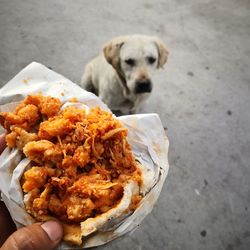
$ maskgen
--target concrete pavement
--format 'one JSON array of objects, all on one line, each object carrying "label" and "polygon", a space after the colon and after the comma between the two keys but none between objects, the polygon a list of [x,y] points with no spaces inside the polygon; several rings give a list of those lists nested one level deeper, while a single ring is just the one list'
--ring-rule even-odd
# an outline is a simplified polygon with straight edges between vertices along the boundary
[{"label": "concrete pavement", "polygon": [[221,0],[185,1],[181,0],[155,1],[142,0],[128,1],[84,1],[80,0],[68,1],[64,0],[38,1],[0,0],[0,80],[1,86],[33,60],[44,64],[75,82],[79,82],[85,64],[98,53],[105,42],[118,35],[139,33],[158,36],[166,43],[170,50],[169,60],[164,70],[156,73],[153,94],[144,106],[142,112],[158,112],[170,138],[170,171],[157,205],[152,212],[132,235],[116,241],[100,249],[142,250],[163,249],[175,250],[190,249],[224,250],[249,249],[250,241],[250,82],[250,2],[246,0]]}]

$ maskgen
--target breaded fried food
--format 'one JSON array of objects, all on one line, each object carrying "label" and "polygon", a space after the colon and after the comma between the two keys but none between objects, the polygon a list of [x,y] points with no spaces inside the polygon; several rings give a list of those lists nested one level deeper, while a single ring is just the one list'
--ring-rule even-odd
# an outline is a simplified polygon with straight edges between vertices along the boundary
[{"label": "breaded fried food", "polygon": [[86,236],[101,228],[109,219],[118,217],[124,213],[135,210],[141,199],[139,188],[142,181],[142,176],[140,166],[135,160],[130,146],[127,140],[127,129],[110,113],[102,110],[98,107],[92,108],[88,111],[72,106],[67,107],[60,111],[62,104],[59,99],[38,95],[30,95],[11,113],[0,113],[1,123],[7,130],[6,140],[9,147],[18,147],[31,162],[30,168],[26,170],[21,181],[23,191],[25,195],[25,204],[27,212],[40,222],[53,218],[60,220],[64,226],[64,240],[77,244],[82,244],[82,236]]},{"label": "breaded fried food", "polygon": [[28,132],[24,129],[19,127],[13,126],[10,133],[6,135],[6,141],[7,145],[11,148],[16,147],[21,150],[22,150],[25,145],[29,142],[38,140],[38,137],[36,133],[30,133]]},{"label": "breaded fried food", "polygon": [[48,96],[44,96],[40,94],[36,95],[28,95],[28,96],[24,101],[24,103],[25,105],[30,104],[37,106],[41,114],[45,115],[48,117],[50,117],[56,115],[59,111],[61,107],[62,104],[60,100],[57,98],[52,97]]}]

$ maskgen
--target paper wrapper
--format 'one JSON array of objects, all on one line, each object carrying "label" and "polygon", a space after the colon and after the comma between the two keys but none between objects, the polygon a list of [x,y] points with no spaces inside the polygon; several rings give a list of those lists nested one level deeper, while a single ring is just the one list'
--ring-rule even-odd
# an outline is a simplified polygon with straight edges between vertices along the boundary
[{"label": "paper wrapper", "polygon": [[[92,247],[102,245],[123,235],[134,230],[151,211],[158,198],[160,193],[169,169],[168,158],[168,151],[169,143],[158,115],[156,114],[141,114],[137,115],[122,116],[118,118],[128,129],[128,140],[132,147],[134,155],[149,172],[147,183],[149,188],[145,196],[142,200],[138,208],[131,214],[112,221],[100,230],[84,240],[83,248]],[[40,93],[58,98],[65,103],[75,96],[81,104],[82,103],[90,107],[99,106],[105,110],[109,110],[107,106],[95,95],[84,90],[64,77],[54,72],[43,65],[33,62],[24,69],[0,90],[0,111],[12,111],[16,104],[12,102],[19,102],[25,98],[28,94]],[[34,223],[34,219],[26,212],[23,201],[23,193],[20,184],[20,180],[24,172],[29,166],[29,160],[26,158],[22,159],[22,154],[16,149],[12,149],[6,148],[0,157],[0,189],[2,193],[2,199],[5,203],[12,217],[18,228],[27,225]],[[73,247],[63,243],[57,249],[73,249]]]}]

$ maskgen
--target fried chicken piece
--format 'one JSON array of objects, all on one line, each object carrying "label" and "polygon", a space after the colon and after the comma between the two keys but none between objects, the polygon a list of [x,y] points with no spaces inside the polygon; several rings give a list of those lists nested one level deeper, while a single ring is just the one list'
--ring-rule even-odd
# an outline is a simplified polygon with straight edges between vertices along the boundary
[{"label": "fried chicken piece", "polygon": [[111,113],[102,110],[98,107],[94,107],[96,108],[91,108],[90,111],[87,116],[87,119],[89,123],[88,128],[91,132],[95,134],[99,137],[103,136],[104,135],[108,132],[114,129],[119,129],[123,130],[121,132],[123,133],[118,133],[126,136],[127,134],[126,130],[120,122],[113,117]]},{"label": "fried chicken piece", "polygon": [[48,163],[53,163],[57,165],[58,166],[60,166],[63,158],[63,152],[59,145],[56,145],[49,141],[45,140],[41,140],[39,141],[35,141],[27,143],[23,149],[24,154],[31,160],[32,160],[39,164]]},{"label": "fried chicken piece", "polygon": [[63,150],[59,144],[57,144],[52,147],[44,151],[44,158],[43,160],[48,163],[51,162],[55,164],[60,167],[63,159]]},{"label": "fried chicken piece", "polygon": [[18,108],[17,114],[21,119],[28,122],[31,127],[37,123],[40,117],[38,108],[35,105],[29,104],[19,109]]},{"label": "fried chicken piece", "polygon": [[5,129],[10,130],[10,126],[13,125],[21,125],[24,121],[17,115],[11,112],[1,112],[0,115],[0,120],[1,124]]},{"label": "fried chicken piece", "polygon": [[25,145],[29,142],[33,141],[37,141],[38,140],[38,136],[34,133],[29,133],[23,129],[19,127],[14,127],[12,132],[8,134],[7,134],[5,139],[8,146],[8,147],[12,148],[17,146],[18,149],[22,150]]},{"label": "fried chicken piece", "polygon": [[92,212],[95,207],[95,206],[91,199],[89,198],[83,198],[76,195],[71,195],[73,196],[68,196],[66,200],[65,199],[64,204],[68,204],[66,205],[67,209],[67,216],[69,220],[77,222],[81,222],[82,221],[91,215]]},{"label": "fried chicken piece", "polygon": [[49,195],[51,191],[51,187],[48,183],[43,191],[40,196],[40,197],[34,199],[33,202],[33,208],[34,212],[40,214],[38,215],[43,215],[48,213],[48,208],[49,200]]},{"label": "fried chicken piece", "polygon": [[38,188],[34,188],[26,194],[24,196],[24,201],[27,212],[32,213],[33,211],[33,200],[39,197],[40,195],[40,190]]},{"label": "fried chicken piece", "polygon": [[38,95],[29,95],[25,98],[23,102],[25,104],[23,105],[32,104],[38,107],[40,105],[41,101],[42,98],[43,100],[43,96],[40,94],[36,94]]},{"label": "fried chicken piece", "polygon": [[0,120],[1,124],[5,129],[10,130],[11,126],[17,126],[25,129],[28,130],[33,126],[39,121],[40,117],[37,106],[31,104],[24,106],[21,103],[16,109],[14,112],[1,112],[0,115]]},{"label": "fried chicken piece", "polygon": [[56,171],[56,170],[51,168],[45,167],[41,167],[35,166],[25,172],[24,175],[24,183],[22,187],[24,191],[25,192],[29,192],[33,190],[34,189],[39,188],[37,189],[44,187],[44,186],[47,182],[47,178],[50,176],[51,176],[55,175]]},{"label": "fried chicken piece", "polygon": [[117,183],[114,183],[109,180],[106,180],[105,177],[100,174],[96,173],[96,174],[90,172],[95,172],[93,171],[88,172],[90,173],[85,173],[80,176],[79,179],[74,182],[72,186],[68,188],[67,194],[70,196],[76,194],[82,197],[91,197],[95,199],[106,196],[104,197],[109,200],[111,192],[111,188],[117,185]]},{"label": "fried chicken piece", "polygon": [[79,146],[75,151],[73,158],[74,163],[78,166],[81,167],[85,167],[88,162],[89,162],[90,158],[90,147]]},{"label": "fried chicken piece", "polygon": [[122,198],[123,192],[123,188],[121,184],[110,182],[99,183],[97,182],[96,184],[92,184],[91,186],[92,190],[93,188],[92,197],[94,197],[94,201],[97,213],[101,213],[103,211],[107,209],[107,207],[111,207]]},{"label": "fried chicken piece", "polygon": [[[37,141],[38,140],[38,136],[34,133],[29,133],[27,132],[23,129],[16,127],[14,130],[14,131],[17,135],[16,145],[18,148],[18,149],[22,150],[25,145],[29,142],[33,141]],[[7,142],[7,139],[6,140]]]},{"label": "fried chicken piece", "polygon": [[47,154],[50,155],[52,154],[51,151],[52,150],[56,147],[55,146],[52,142],[45,140],[41,140],[39,141],[33,141],[28,143],[24,146],[23,151],[27,158],[34,161],[39,164],[43,163],[44,159],[44,155],[46,155],[46,150],[47,152]]},{"label": "fried chicken piece", "polygon": [[123,188],[120,184],[112,182],[109,180],[104,180],[102,175],[98,174],[93,174],[89,175],[85,174],[76,181],[74,183],[69,189],[68,187],[67,196],[65,197],[71,197],[73,196],[90,198],[94,204],[96,213],[101,213],[109,209],[120,200],[123,194]]},{"label": "fried chicken piece", "polygon": [[12,131],[11,133],[10,131],[10,133],[6,135],[5,140],[7,144],[8,147],[13,148],[16,146],[17,133]]},{"label": "fried chicken piece", "polygon": [[63,110],[61,114],[62,114],[62,115],[65,119],[69,119],[72,122],[79,122],[83,120],[86,114],[85,110],[80,109],[74,106],[70,106],[68,107],[67,107]]},{"label": "fried chicken piece", "polygon": [[72,142],[80,143],[83,142],[87,139],[88,135],[86,132],[86,125],[84,126],[85,125],[81,122],[77,122],[74,130],[72,136],[67,138],[67,137],[64,139],[69,140],[69,142],[73,141]]},{"label": "fried chicken piece", "polygon": [[57,98],[52,97],[48,96],[43,96],[40,94],[36,95],[28,95],[26,99],[24,101],[25,104],[32,104],[38,107],[40,112],[44,115],[51,117],[57,114],[59,111],[62,105],[61,101]]},{"label": "fried chicken piece", "polygon": [[58,190],[63,191],[65,192],[67,188],[73,184],[73,180],[65,176],[64,176],[60,178],[58,177],[52,177],[51,180],[51,185],[54,187],[58,188]]},{"label": "fried chicken piece", "polygon": [[75,164],[71,164],[73,163],[72,157],[71,156],[66,156],[63,160],[62,162],[62,166],[61,166],[64,170],[65,177],[66,176],[70,178],[75,179],[75,178],[77,175],[77,166]]},{"label": "fried chicken piece", "polygon": [[62,104],[60,100],[58,98],[54,98],[49,96],[45,97],[43,97],[41,101],[39,106],[42,114],[47,115],[49,117],[56,115],[59,111]]},{"label": "fried chicken piece", "polygon": [[66,207],[58,197],[54,194],[52,194],[49,199],[48,206],[49,211],[54,214],[60,217],[65,215],[66,213]]},{"label": "fried chicken piece", "polygon": [[50,140],[51,139],[54,137],[65,135],[69,133],[73,128],[72,124],[69,120],[62,118],[56,118],[58,117],[50,119],[47,121],[45,121],[40,124],[40,127],[38,132],[38,136],[42,139]]}]

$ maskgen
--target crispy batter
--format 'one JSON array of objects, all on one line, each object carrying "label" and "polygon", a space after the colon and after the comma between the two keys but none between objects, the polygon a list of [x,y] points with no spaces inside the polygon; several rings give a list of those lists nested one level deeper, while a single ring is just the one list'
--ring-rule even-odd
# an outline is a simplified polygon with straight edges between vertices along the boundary
[{"label": "crispy batter", "polygon": [[56,145],[51,142],[47,140],[41,140],[37,141],[32,141],[26,144],[24,148],[23,147],[23,151],[27,158],[39,164],[42,164],[42,162],[46,161],[47,163],[51,161],[54,162],[58,159],[62,159],[62,154],[61,150],[56,147]]},{"label": "crispy batter", "polygon": [[45,115],[49,117],[56,115],[59,111],[62,104],[60,100],[57,98],[52,97],[48,96],[43,96],[40,94],[36,95],[30,95],[24,100],[24,104],[32,104],[38,107],[41,114]]},{"label": "crispy batter", "polygon": [[42,167],[35,166],[25,172],[24,175],[25,181],[23,185],[23,189],[26,193],[33,190],[34,189],[39,188],[39,189],[44,187],[44,186],[47,182],[48,175],[49,176],[53,176],[55,173],[55,169],[50,168],[46,167],[40,168]]},{"label": "crispy batter", "polygon": [[[31,168],[24,173],[22,189],[29,199],[26,205],[27,211],[39,220],[43,216],[54,217],[79,229],[79,223],[89,218],[93,218],[106,212],[113,208],[122,200],[125,185],[131,180],[140,185],[141,181],[141,172],[136,163],[127,139],[127,129],[109,113],[102,110],[98,107],[90,109],[87,114],[86,111],[73,106],[66,108],[60,112],[61,103],[58,99],[39,95],[30,95],[23,101],[13,113],[0,113],[0,121],[9,132],[6,138],[9,147],[18,146],[33,163]],[[140,196],[134,196],[133,201],[134,205],[129,206],[133,211],[140,200]],[[31,129],[35,133],[30,133]]]},{"label": "crispy batter", "polygon": [[11,112],[1,112],[0,115],[1,119],[0,120],[2,126],[8,130],[11,130],[11,126],[14,125],[21,128],[28,130],[29,130],[38,122],[40,117],[38,109],[35,105],[29,104],[24,106],[23,102],[22,104],[19,105],[13,113]]},{"label": "crispy batter", "polygon": [[85,167],[89,161],[90,159],[90,146],[79,146],[75,151],[73,157],[73,159],[72,159],[77,166],[81,167]]},{"label": "crispy batter", "polygon": [[74,106],[70,106],[66,108],[62,111],[62,112],[64,119],[68,119],[72,122],[79,122],[83,120],[86,114],[85,110],[82,110]]},{"label": "crispy batter", "polygon": [[70,121],[70,120],[62,118],[51,118],[47,121],[45,121],[40,124],[40,129],[39,127],[38,135],[41,139],[45,139],[49,140],[53,138],[54,137],[65,135],[69,133],[72,129],[72,124]]},{"label": "crispy batter", "polygon": [[16,146],[18,149],[22,150],[25,145],[29,142],[38,140],[38,138],[37,134],[33,133],[30,133],[23,129],[19,127],[13,127],[12,130],[12,132],[6,135],[6,142],[8,146],[8,147],[12,148]]}]

